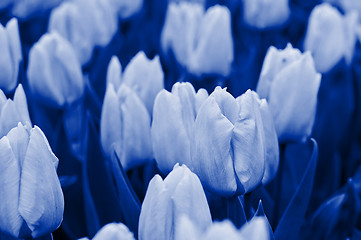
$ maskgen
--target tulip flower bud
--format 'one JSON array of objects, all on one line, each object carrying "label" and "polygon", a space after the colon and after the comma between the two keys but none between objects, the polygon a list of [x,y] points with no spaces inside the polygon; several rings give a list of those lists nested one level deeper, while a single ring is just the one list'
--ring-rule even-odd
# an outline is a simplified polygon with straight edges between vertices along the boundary
[{"label": "tulip flower bud", "polygon": [[199,110],[195,121],[194,130],[194,143],[192,143],[192,156],[193,160],[191,169],[199,176],[205,188],[211,191],[222,195],[229,196],[250,191],[260,183],[263,177],[265,166],[265,157],[264,134],[262,119],[258,102],[255,94],[250,90],[236,99],[219,86],[214,91],[204,102]]},{"label": "tulip flower bud", "polygon": [[188,217],[203,231],[210,226],[212,221],[206,197],[201,184],[197,176],[193,173],[184,165],[180,166],[176,165],[171,173],[163,180],[158,174],[150,181],[141,210],[139,221],[139,240],[164,239],[174,239],[177,226],[179,225],[180,218],[183,214]]},{"label": "tulip flower bud", "polygon": [[[133,233],[131,233],[127,227],[127,226],[122,223],[109,223],[102,227],[92,239],[93,240],[135,240]],[[90,240],[87,238],[81,238],[83,239],[78,239],[81,240]]]},{"label": "tulip flower bud", "polygon": [[31,237],[36,238],[52,232],[61,224],[64,208],[64,200],[62,191],[56,171],[58,164],[58,159],[53,153],[43,132],[36,126],[31,129],[19,123],[17,127],[13,128],[7,135],[0,139],[0,193],[2,197],[0,204],[0,230],[9,235],[16,238],[27,238]]},{"label": "tulip flower bud", "polygon": [[176,163],[183,163],[191,167],[191,153],[190,151],[191,139],[194,133],[194,123],[198,109],[203,102],[208,97],[208,93],[203,89],[200,89],[197,94],[190,83],[178,83],[174,84],[171,93],[166,90],[162,90],[157,96],[154,103],[153,120],[151,130],[152,142],[154,154],[158,167],[164,174],[168,174]]},{"label": "tulip flower bud", "polygon": [[22,56],[20,38],[17,18],[13,18],[7,23],[5,29],[0,23],[0,53],[1,51],[0,59],[0,70],[1,74],[0,77],[0,87],[3,91],[8,92],[13,91],[17,84],[19,68],[20,61],[22,60]]},{"label": "tulip flower bud", "polygon": [[275,27],[279,26],[283,24],[288,20],[290,13],[289,0],[278,0],[274,1],[264,0],[243,0],[243,11],[244,21],[249,25],[256,28],[261,29]]},{"label": "tulip flower bud", "polygon": [[317,71],[323,73],[327,72],[331,69],[344,57],[348,64],[351,62],[356,41],[356,28],[358,17],[357,12],[350,12],[343,16],[341,14],[337,9],[326,3],[314,7],[309,18],[309,20],[304,45],[304,49],[311,52],[314,58],[315,64]]},{"label": "tulip flower bud", "polygon": [[230,73],[231,65],[233,61],[233,40],[232,38],[230,13],[228,8],[218,5],[211,7],[205,12],[204,8],[201,4],[195,3],[182,2],[178,4],[173,2],[169,4],[165,22],[161,37],[161,44],[164,52],[167,53],[171,48],[178,62],[190,72],[198,76],[205,74],[218,74],[227,77]]},{"label": "tulip flower bud", "polygon": [[103,104],[101,119],[101,141],[104,152],[109,155],[111,155],[114,149],[120,158],[121,163],[124,169],[127,170],[133,167],[141,165],[146,161],[152,159],[152,151],[150,133],[151,120],[148,112],[142,101],[138,96],[131,88],[124,84],[122,84],[116,92],[113,85],[110,83],[107,88]]},{"label": "tulip flower bud", "polygon": [[15,92],[14,96],[14,100],[8,99],[0,89],[0,137],[5,136],[12,128],[16,127],[20,121],[23,125],[32,125],[29,115],[27,103],[25,93],[21,84],[19,84]]},{"label": "tulip flower bud", "polygon": [[83,96],[85,82],[82,76],[81,67],[71,46],[65,39],[55,32],[44,34],[32,48],[29,55],[29,62],[27,74],[29,83],[30,90],[37,96],[38,96],[53,106],[60,107],[71,104]]},{"label": "tulip flower bud", "polygon": [[238,230],[233,224],[232,222],[227,219],[220,222],[215,222],[205,231],[200,231],[191,219],[184,215],[183,215],[180,220],[178,225],[176,229],[176,235],[175,240],[216,240],[220,239],[237,240],[249,239],[256,240],[265,240],[269,239],[269,228],[267,219],[264,217],[253,217],[251,221],[242,226],[242,228]]},{"label": "tulip flower bud", "polygon": [[313,125],[315,117],[318,90],[321,82],[321,75],[316,72],[312,56],[309,52],[302,54],[298,49],[294,49],[289,43],[284,50],[278,50],[271,46],[267,52],[262,68],[257,88],[257,92],[261,98],[267,99],[270,111],[272,114],[278,137],[280,142],[291,141],[303,141],[311,135]]}]

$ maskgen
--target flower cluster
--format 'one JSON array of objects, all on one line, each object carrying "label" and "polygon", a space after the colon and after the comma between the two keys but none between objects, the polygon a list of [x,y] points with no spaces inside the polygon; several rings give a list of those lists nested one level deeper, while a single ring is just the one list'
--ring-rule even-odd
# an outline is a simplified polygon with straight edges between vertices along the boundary
[{"label": "flower cluster", "polygon": [[360,239],[361,232],[361,4],[351,0],[296,1],[283,0],[240,0],[232,1],[210,0],[41,0],[1,0],[0,6],[0,239],[56,239],[192,240],[235,239]]}]

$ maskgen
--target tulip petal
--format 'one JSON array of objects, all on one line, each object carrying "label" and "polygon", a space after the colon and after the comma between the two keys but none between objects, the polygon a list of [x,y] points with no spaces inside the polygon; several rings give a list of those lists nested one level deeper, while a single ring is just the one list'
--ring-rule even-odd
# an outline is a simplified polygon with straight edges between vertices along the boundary
[{"label": "tulip petal", "polygon": [[259,103],[260,110],[264,132],[264,138],[265,144],[264,142],[265,152],[265,168],[264,175],[262,181],[263,184],[267,184],[275,176],[278,169],[279,163],[279,148],[278,139],[276,131],[271,112],[270,112],[267,101],[263,98]]},{"label": "tulip petal", "polygon": [[195,104],[196,114],[198,113],[199,109],[204,101],[208,98],[209,94],[208,94],[207,90],[206,90],[202,88],[198,90],[195,97]]},{"label": "tulip petal", "polygon": [[4,136],[5,135],[13,128],[17,126],[18,122],[22,121],[21,120],[21,117],[17,109],[16,110],[16,105],[12,100],[8,99],[1,111],[0,118],[0,136]]},{"label": "tulip petal", "polygon": [[115,90],[113,84],[108,84],[105,95],[102,108],[100,127],[100,132],[102,148],[106,155],[110,156],[115,148],[115,144],[121,139],[123,139],[122,122],[121,117],[120,108],[118,104],[118,98]]},{"label": "tulip petal", "polygon": [[124,71],[123,77],[124,83],[130,87],[134,90],[145,105],[149,113],[152,114],[153,108],[154,100],[159,91],[164,88],[164,76],[162,68],[160,63],[159,56],[156,56],[150,61],[142,50],[135,55],[129,63]]},{"label": "tulip petal", "polygon": [[226,91],[226,88],[222,89],[221,87],[217,86],[213,92],[211,94],[216,100],[219,107],[223,115],[233,124],[236,122],[238,115],[239,110],[239,106],[236,100],[231,94]]},{"label": "tulip petal", "polygon": [[7,137],[0,138],[0,191],[2,198],[0,204],[0,230],[15,237],[19,236],[21,225],[22,227],[23,220],[18,211],[19,199],[20,169],[19,163],[12,152],[10,143]]},{"label": "tulip petal", "polygon": [[270,236],[268,222],[266,218],[264,217],[253,217],[251,221],[247,223],[241,228],[240,232],[241,236],[245,239],[259,240],[263,240],[270,239]]},{"label": "tulip petal", "polygon": [[227,239],[230,240],[243,240],[243,239],[239,232],[235,227],[232,222],[227,219],[220,222],[215,222],[207,231],[204,235],[202,239],[207,240]]},{"label": "tulip petal", "polygon": [[122,67],[120,62],[119,61],[118,57],[114,56],[113,55],[108,66],[107,71],[107,78],[106,83],[107,81],[107,87],[111,82],[116,90],[117,89],[118,89],[122,81]]},{"label": "tulip petal", "polygon": [[19,213],[23,217],[32,233],[32,237],[36,238],[50,232],[54,231],[61,223],[64,209],[64,199],[54,163],[58,161],[55,155],[52,153],[48,143],[44,135],[39,128],[35,126],[31,131],[29,144],[23,164],[21,174]]},{"label": "tulip petal", "polygon": [[16,158],[19,163],[19,166],[22,166],[25,158],[27,147],[28,149],[29,137],[28,129],[27,129],[19,122],[17,126],[10,130],[8,134],[7,135],[7,139],[8,137],[11,147],[11,148]]},{"label": "tulip petal", "polygon": [[116,240],[114,239],[121,240],[133,240],[135,239],[133,235],[129,230],[126,225],[125,225],[121,223],[110,223],[102,227],[94,237],[92,240]]},{"label": "tulip petal", "polygon": [[120,157],[120,160],[125,170],[127,170],[133,167],[141,165],[147,160],[151,160],[153,155],[151,142],[150,131],[151,122],[149,114],[143,103],[133,90],[128,87],[124,84],[122,84],[117,92],[120,110],[120,116],[122,123],[123,138],[121,143],[116,146],[116,149]]},{"label": "tulip petal", "polygon": [[231,154],[231,140],[234,126],[222,113],[214,97],[210,96],[202,105],[198,113],[195,123],[195,128],[194,144],[192,144],[192,161],[191,168],[200,178],[205,188],[220,194],[229,196],[235,193],[237,186]]},{"label": "tulip petal", "polygon": [[26,123],[30,123],[31,125],[31,119],[30,121],[29,113],[28,109],[26,96],[24,90],[21,83],[20,83],[16,89],[14,96],[14,100],[13,100],[21,118],[21,122],[24,124]]},{"label": "tulip petal", "polygon": [[261,115],[256,96],[257,95],[253,92],[249,90],[246,93],[237,98],[240,106],[240,112],[233,131],[232,141],[232,145],[234,160],[234,168],[237,176],[244,189],[240,189],[247,192],[256,187],[261,181],[263,177],[264,171],[265,152],[264,145],[264,133]]},{"label": "tulip petal", "polygon": [[1,49],[0,66],[0,73],[1,71],[0,80],[0,88],[3,89],[8,89],[8,85],[13,85],[11,83],[13,75],[13,68],[11,59],[12,59],[11,53],[9,47],[9,40],[7,36],[7,32],[1,24],[0,25],[0,45]]},{"label": "tulip petal", "polygon": [[[317,95],[321,80],[321,75],[316,72],[313,62],[313,60],[309,52],[306,52],[301,58],[279,73],[274,80],[270,90],[269,107],[273,116],[274,121],[278,137],[280,142],[290,140],[305,140],[311,133],[315,117],[317,101]],[[289,80],[293,76],[297,76],[297,79]]]},{"label": "tulip petal", "polygon": [[182,107],[179,98],[165,90],[162,90],[157,96],[154,103],[153,120],[151,130],[152,142],[155,160],[156,160],[158,167],[162,172],[166,174],[170,172],[176,163],[183,163],[188,164],[191,158],[190,151],[190,143],[185,126],[182,121]]}]

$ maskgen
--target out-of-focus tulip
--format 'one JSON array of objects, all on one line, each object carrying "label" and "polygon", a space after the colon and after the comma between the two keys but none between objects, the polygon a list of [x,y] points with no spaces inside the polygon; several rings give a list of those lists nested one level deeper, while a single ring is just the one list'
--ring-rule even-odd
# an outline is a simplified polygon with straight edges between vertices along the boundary
[{"label": "out-of-focus tulip", "polygon": [[146,161],[152,159],[152,150],[150,132],[151,120],[148,112],[142,101],[134,91],[125,84],[121,85],[117,91],[112,84],[108,84],[107,90],[105,96],[102,110],[101,121],[101,141],[104,152],[109,155],[115,150],[120,158],[121,164],[125,170],[140,165]]},{"label": "out-of-focus tulip", "polygon": [[163,180],[158,174],[150,181],[144,201],[142,205],[139,221],[139,240],[162,239],[174,239],[177,228],[180,223],[181,216],[185,215],[193,221],[201,231],[204,231],[211,225],[212,221],[206,197],[201,184],[197,176],[193,173],[184,165],[180,166],[176,165],[171,173]]},{"label": "out-of-focus tulip", "polygon": [[266,217],[254,217],[251,221],[247,223],[239,230],[234,226],[232,222],[228,220],[224,220],[221,222],[215,222],[205,231],[201,231],[195,225],[191,219],[186,216],[182,216],[176,229],[176,235],[175,240],[216,240],[220,239],[237,240],[251,239],[252,240],[268,240],[270,235],[268,223]]},{"label": "out-of-focus tulip", "polygon": [[31,121],[29,115],[26,97],[23,88],[21,84],[19,84],[15,92],[14,96],[14,100],[7,99],[4,93],[0,89],[0,137],[4,136],[13,128],[17,126],[20,121],[23,125],[27,125],[32,126]]},{"label": "out-of-focus tulip", "polygon": [[105,153],[111,155],[114,149],[121,158],[122,165],[126,169],[140,165],[153,157],[150,134],[151,118],[154,100],[159,91],[162,90],[164,85],[163,80],[164,77],[158,56],[151,60],[148,59],[143,52],[140,52],[129,62],[122,76],[119,60],[115,57],[112,58],[108,67],[107,80],[107,89],[104,100],[101,119],[101,141]]},{"label": "out-of-focus tulip", "polygon": [[0,139],[0,193],[2,197],[0,204],[0,230],[5,233],[16,238],[40,237],[55,230],[61,224],[64,208],[64,200],[62,191],[56,171],[58,164],[58,159],[53,153],[43,132],[36,126],[32,129],[19,123],[17,127],[13,128],[7,135]]},{"label": "out-of-focus tulip", "polygon": [[22,60],[20,37],[19,33],[18,22],[16,18],[13,18],[7,23],[5,29],[0,23],[0,53],[1,51],[0,60],[0,87],[3,91],[8,92],[13,91],[17,84],[19,68],[20,61]]},{"label": "out-of-focus tulip", "polygon": [[258,29],[262,29],[279,26],[283,24],[288,20],[290,13],[289,0],[278,0],[274,1],[264,0],[243,0],[243,11],[244,21],[249,25]]},{"label": "out-of-focus tulip", "polygon": [[194,123],[198,109],[204,100],[208,97],[208,93],[204,89],[200,89],[197,94],[191,84],[186,82],[181,84],[179,82],[173,85],[171,93],[166,90],[162,90],[157,96],[154,103],[153,118],[151,132],[154,156],[157,162],[158,167],[162,172],[166,174],[170,172],[176,163],[183,163],[188,166],[192,166],[190,147],[194,132]]},{"label": "out-of-focus tulip", "polygon": [[82,65],[86,64],[90,59],[95,46],[106,46],[110,41],[118,29],[118,18],[127,18],[138,12],[143,5],[143,0],[138,0],[134,1],[130,0],[125,1],[105,0],[100,1],[94,0],[77,0],[75,1],[66,1],[52,11],[49,21],[49,31],[56,31],[70,42],[74,49],[79,60]]},{"label": "out-of-focus tulip", "polygon": [[143,51],[141,51],[134,56],[129,63],[125,69],[122,78],[121,82],[128,86],[134,90],[145,105],[151,116],[153,111],[153,106],[155,98],[160,90],[164,89],[164,74],[160,63],[159,56],[156,56],[151,60],[147,58]]},{"label": "out-of-focus tulip", "polygon": [[[135,240],[133,233],[129,230],[127,226],[122,223],[109,223],[102,227],[92,239],[93,240]],[[88,240],[90,239],[86,237],[78,240]]]},{"label": "out-of-focus tulip", "polygon": [[335,8],[328,4],[324,3],[315,7],[312,11],[309,20],[304,43],[304,49],[312,52],[316,68],[319,72],[323,73],[327,72],[331,69],[343,58],[345,58],[346,62],[350,63],[352,59],[356,41],[356,28],[358,17],[356,10],[349,12],[344,16]]},{"label": "out-of-focus tulip", "polygon": [[49,0],[45,1],[39,0],[18,0],[14,1],[13,2],[11,10],[12,15],[22,20],[26,20],[34,16],[45,13],[58,5],[63,1],[66,1],[64,0]]},{"label": "out-of-focus tulip", "polygon": [[284,50],[278,50],[272,46],[268,50],[265,58],[257,87],[257,92],[261,98],[267,99],[270,110],[272,114],[278,137],[280,142],[291,141],[304,141],[311,134],[316,112],[317,100],[317,96],[321,80],[321,75],[316,71],[313,59],[310,52],[302,53],[288,44]]},{"label": "out-of-focus tulip", "polygon": [[209,97],[206,91],[200,89],[197,94],[189,83],[177,83],[172,87],[172,94],[164,90],[158,94],[154,106],[152,129],[152,139],[154,155],[159,169],[164,173],[168,173],[174,163],[184,163],[199,176],[204,187],[208,190],[227,196],[250,191],[261,182],[266,183],[273,178],[278,168],[279,152],[276,132],[265,100],[260,100],[255,92],[248,91],[236,99],[218,86]]},{"label": "out-of-focus tulip", "polygon": [[178,3],[170,3],[168,7],[165,23],[162,33],[161,40],[161,44],[164,52],[166,53],[170,50],[172,50],[177,60],[182,66],[186,67],[189,72],[199,76],[203,74],[218,74],[224,76],[230,75],[231,65],[234,59],[233,52],[233,41],[231,29],[231,17],[228,8],[218,5],[211,7],[205,12],[203,6],[197,3],[182,2]]},{"label": "out-of-focus tulip", "polygon": [[68,41],[55,32],[44,34],[32,48],[29,55],[29,63],[27,73],[29,87],[32,93],[43,100],[48,104],[57,107],[62,107],[71,104],[83,96],[84,88],[85,83],[82,74],[81,68],[73,49]]}]

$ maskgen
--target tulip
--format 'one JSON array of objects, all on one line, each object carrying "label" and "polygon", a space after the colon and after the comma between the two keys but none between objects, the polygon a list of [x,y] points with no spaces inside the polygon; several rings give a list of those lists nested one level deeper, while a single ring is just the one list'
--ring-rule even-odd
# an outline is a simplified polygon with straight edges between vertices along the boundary
[{"label": "tulip", "polygon": [[25,93],[21,84],[19,84],[15,92],[14,96],[14,100],[7,99],[4,93],[0,89],[0,137],[5,136],[12,128],[16,127],[19,122],[23,123],[22,124],[31,126],[32,124],[29,115],[27,103]]},{"label": "tulip", "polygon": [[153,118],[151,130],[152,143],[154,154],[158,167],[164,174],[168,174],[176,163],[182,163],[191,166],[191,154],[190,150],[191,140],[194,131],[194,127],[193,127],[197,112],[203,101],[208,97],[208,93],[204,89],[200,89],[197,94],[191,84],[186,82],[181,84],[179,82],[173,85],[171,93],[166,90],[159,91],[154,103]]},{"label": "tulip", "polygon": [[7,23],[5,28],[0,24],[0,49],[1,54],[0,61],[0,73],[1,71],[0,80],[0,88],[7,93],[13,91],[17,84],[19,69],[19,65],[22,60],[22,56],[20,38],[17,18],[13,18]]},{"label": "tulip", "polygon": [[104,151],[109,157],[114,149],[121,157],[121,161],[123,168],[128,169],[142,164],[149,160],[153,157],[150,134],[151,116],[153,109],[153,103],[157,94],[164,86],[163,80],[164,76],[161,67],[158,55],[152,60],[148,60],[143,51],[139,52],[129,63],[122,75],[121,70],[121,65],[116,57],[113,56],[108,67],[107,80],[108,85],[104,100],[101,119],[101,140]]},{"label": "tulip", "polygon": [[248,25],[259,29],[263,29],[280,26],[285,23],[288,19],[290,15],[289,0],[278,0],[274,1],[264,0],[243,0],[243,12],[244,20]]},{"label": "tulip", "polygon": [[270,239],[269,227],[267,219],[264,217],[253,217],[250,222],[246,223],[240,230],[236,229],[232,222],[227,219],[220,222],[215,222],[205,231],[200,231],[191,219],[186,216],[182,216],[180,220],[177,228],[175,240],[214,240],[218,239],[239,240],[247,239],[258,240],[263,240]]},{"label": "tulip", "polygon": [[184,215],[188,217],[203,231],[210,226],[212,221],[206,197],[201,184],[197,176],[193,173],[184,165],[175,165],[173,170],[164,180],[158,175],[154,176],[149,184],[144,201],[142,205],[139,221],[139,239],[174,239],[177,226],[179,225],[180,217]]},{"label": "tulip", "polygon": [[121,82],[128,86],[134,90],[145,105],[151,116],[153,111],[153,106],[156,95],[164,88],[164,74],[160,63],[159,56],[156,56],[151,60],[148,59],[143,51],[140,51],[133,57],[125,69],[123,74],[121,77],[121,67],[118,59],[115,57],[112,58],[109,67],[110,73],[109,82],[115,83],[115,86],[119,86]]},{"label": "tulip", "polygon": [[105,96],[102,110],[101,121],[101,141],[104,152],[109,156],[111,155],[114,150],[118,155],[124,169],[127,170],[133,167],[143,164],[144,162],[152,159],[152,153],[150,133],[151,120],[148,112],[144,104],[135,92],[125,84],[122,84],[116,92],[113,85],[109,83]]},{"label": "tulip", "polygon": [[165,174],[170,171],[172,164],[179,163],[185,164],[199,176],[204,187],[208,190],[224,196],[229,196],[250,191],[263,181],[264,185],[273,178],[278,168],[279,158],[279,152],[276,131],[267,104],[264,100],[260,100],[255,92],[249,91],[236,99],[218,86],[210,96],[202,89],[196,94],[191,84],[187,83],[175,83],[170,94],[165,90],[161,91],[156,98],[154,106],[152,129],[152,139],[154,155],[159,169]]},{"label": "tulip", "polygon": [[314,58],[315,64],[317,71],[323,73],[327,72],[335,66],[341,59],[345,58],[346,62],[350,64],[352,60],[356,41],[356,27],[358,19],[357,13],[352,11],[343,16],[341,14],[337,9],[326,3],[324,3],[315,7],[312,11],[309,20],[304,43],[304,49],[311,52]]},{"label": "tulip", "polygon": [[36,238],[54,231],[61,224],[64,208],[64,200],[62,191],[56,171],[58,164],[58,159],[53,153],[43,132],[36,126],[32,129],[19,123],[17,127],[13,128],[7,135],[0,139],[0,194],[2,197],[0,204],[0,231],[15,238],[27,238],[31,237]]},{"label": "tulip", "polygon": [[[133,233],[129,231],[129,230],[125,224],[121,223],[108,223],[100,229],[97,233],[92,239],[93,240],[135,240]],[[88,240],[90,239],[85,237],[78,240]]]},{"label": "tulip", "polygon": [[[194,125],[194,139],[191,145],[192,161],[191,169],[198,175],[206,189],[224,196],[231,196],[235,194],[242,194],[255,188],[261,181],[264,175],[266,154],[264,127],[257,94],[250,90],[236,99],[224,89],[217,87],[214,91],[204,102],[199,109]],[[278,152],[278,147],[273,150]]]},{"label": "tulip", "polygon": [[227,76],[230,74],[231,66],[234,58],[233,53],[233,42],[231,28],[231,18],[228,8],[218,5],[211,7],[205,12],[203,6],[198,3],[192,3],[182,2],[178,4],[171,2],[168,7],[166,18],[161,37],[162,50],[166,53],[170,50],[172,50],[178,62],[190,72],[198,76],[205,74],[217,74],[223,76]]},{"label": "tulip", "polygon": [[257,87],[257,92],[261,98],[267,99],[270,111],[273,117],[274,122],[279,141],[281,142],[292,141],[305,141],[311,134],[316,112],[317,96],[321,80],[321,75],[316,71],[313,60],[310,52],[302,53],[288,44],[284,50],[278,50],[271,46],[268,50],[262,68]]},{"label": "tulip", "polygon": [[63,0],[50,0],[46,1],[38,0],[15,0],[17,1],[13,1],[13,4],[11,10],[12,15],[22,20],[27,20],[32,17],[37,16],[39,16],[39,14],[44,14],[48,11],[60,4]]},{"label": "tulip", "polygon": [[29,87],[32,92],[38,97],[46,101],[47,104],[57,107],[61,107],[72,104],[83,96],[85,83],[82,75],[82,71],[73,49],[69,43],[57,33],[54,32],[43,35],[40,39],[31,49],[29,55],[29,63],[27,72]]}]

